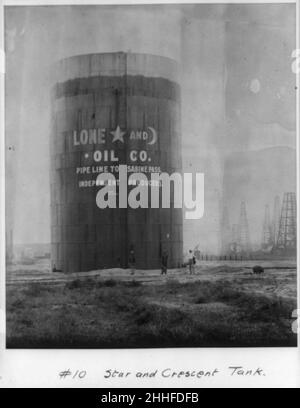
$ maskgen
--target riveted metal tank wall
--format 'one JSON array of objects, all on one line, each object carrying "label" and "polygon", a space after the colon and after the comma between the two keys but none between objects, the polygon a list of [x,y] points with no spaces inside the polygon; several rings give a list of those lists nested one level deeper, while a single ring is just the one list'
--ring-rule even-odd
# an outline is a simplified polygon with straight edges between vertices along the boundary
[{"label": "riveted metal tank wall", "polygon": [[124,53],[123,52],[74,56],[60,61],[56,71],[56,82],[52,91],[53,106],[51,148],[51,211],[52,267],[67,272],[116,267],[127,267],[130,249],[134,250],[137,268],[149,269],[159,268],[162,251],[168,251],[169,267],[177,267],[182,261],[182,210],[172,208],[117,208],[110,208],[100,209],[96,204],[96,195],[102,186],[96,185],[96,177],[103,172],[113,173],[117,180],[119,165],[127,165],[128,176],[134,172],[143,172],[149,179],[152,172],[181,172],[180,95],[177,63],[169,58],[145,54]]}]

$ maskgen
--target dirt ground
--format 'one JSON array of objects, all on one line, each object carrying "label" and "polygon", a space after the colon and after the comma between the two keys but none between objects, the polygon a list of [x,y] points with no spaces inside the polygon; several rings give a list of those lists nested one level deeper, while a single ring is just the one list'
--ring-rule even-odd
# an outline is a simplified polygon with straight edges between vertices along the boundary
[{"label": "dirt ground", "polygon": [[[136,270],[133,276],[129,270],[116,268],[114,269],[98,270],[86,272],[77,272],[66,274],[57,272],[55,273],[50,272],[49,260],[38,260],[34,265],[16,265],[7,267],[7,285],[15,285],[19,283],[32,282],[67,282],[76,279],[83,279],[89,277],[93,277],[99,279],[114,279],[122,281],[128,281],[135,280],[142,283],[154,285],[169,281],[175,280],[181,283],[185,283],[201,281],[215,282],[222,281],[232,285],[233,288],[247,292],[260,294],[266,296],[278,296],[296,301],[297,297],[297,279],[296,266],[295,262],[281,261],[222,261],[222,263],[214,261],[207,261],[199,262],[195,268],[195,274],[191,275],[187,268],[175,269],[169,270],[167,276],[162,276],[160,270]],[[265,272],[261,275],[254,275],[252,272],[252,267],[257,264],[264,266]]]},{"label": "dirt ground", "polygon": [[281,262],[271,263],[264,262],[265,273],[255,276],[252,272],[253,263],[228,262],[221,265],[214,262],[208,262],[197,265],[192,276],[186,268],[169,270],[167,275],[162,276],[159,270],[143,271],[137,270],[132,276],[129,270],[115,269],[67,274],[50,272],[49,263],[44,259],[33,265],[13,265],[7,272],[7,348],[105,348],[158,347],[264,347],[297,346],[297,336],[292,331],[292,312],[297,308],[296,265]]}]

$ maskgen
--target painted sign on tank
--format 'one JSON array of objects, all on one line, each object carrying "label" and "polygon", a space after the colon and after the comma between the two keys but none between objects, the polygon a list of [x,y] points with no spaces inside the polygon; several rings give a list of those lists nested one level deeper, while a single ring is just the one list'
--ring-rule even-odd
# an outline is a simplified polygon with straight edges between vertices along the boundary
[{"label": "painted sign on tank", "polygon": [[[120,151],[120,145],[125,144],[130,145],[134,144],[134,148],[130,147],[126,153],[126,162],[128,165],[128,172],[134,172],[141,171],[145,173],[160,172],[160,166],[147,165],[152,162],[152,155],[148,146],[154,146],[158,141],[158,134],[154,127],[149,126],[145,129],[136,129],[126,130],[117,125],[114,131],[104,128],[95,128],[76,130],[73,131],[73,146],[77,146],[92,145],[102,147],[98,149],[88,152],[83,152],[83,164],[85,160],[93,161],[95,165],[80,166],[76,168],[76,174],[81,175],[98,174],[104,172],[118,172],[118,164],[120,164],[120,159],[117,152]],[[94,187],[95,183],[91,180],[79,180],[79,187]],[[113,145],[117,148],[104,148],[108,144]],[[112,165],[101,166],[97,165],[103,163]],[[133,166],[139,163],[143,166]]]}]

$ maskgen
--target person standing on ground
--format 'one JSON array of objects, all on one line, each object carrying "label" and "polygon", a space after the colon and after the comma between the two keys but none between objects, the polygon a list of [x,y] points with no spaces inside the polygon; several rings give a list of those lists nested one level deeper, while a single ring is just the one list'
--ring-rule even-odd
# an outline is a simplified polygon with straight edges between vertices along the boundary
[{"label": "person standing on ground", "polygon": [[189,260],[188,258],[189,271],[191,275],[194,274],[195,274],[195,266],[196,260],[192,250],[189,250]]},{"label": "person standing on ground", "polygon": [[132,249],[131,248],[129,255],[129,262],[128,260],[129,267],[131,270],[131,275],[134,275],[135,271],[135,265],[136,263],[134,250]]},{"label": "person standing on ground", "polygon": [[165,251],[164,251],[161,258],[161,272],[162,276],[163,274],[167,274],[168,255],[169,254]]}]

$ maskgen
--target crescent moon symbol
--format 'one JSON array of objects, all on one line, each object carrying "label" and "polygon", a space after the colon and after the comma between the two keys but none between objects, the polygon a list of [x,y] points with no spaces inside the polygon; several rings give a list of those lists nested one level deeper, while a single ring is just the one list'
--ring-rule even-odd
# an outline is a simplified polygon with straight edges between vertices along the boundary
[{"label": "crescent moon symbol", "polygon": [[152,140],[147,144],[152,145],[157,142],[157,133],[154,128],[150,127],[147,128],[152,132]]}]

